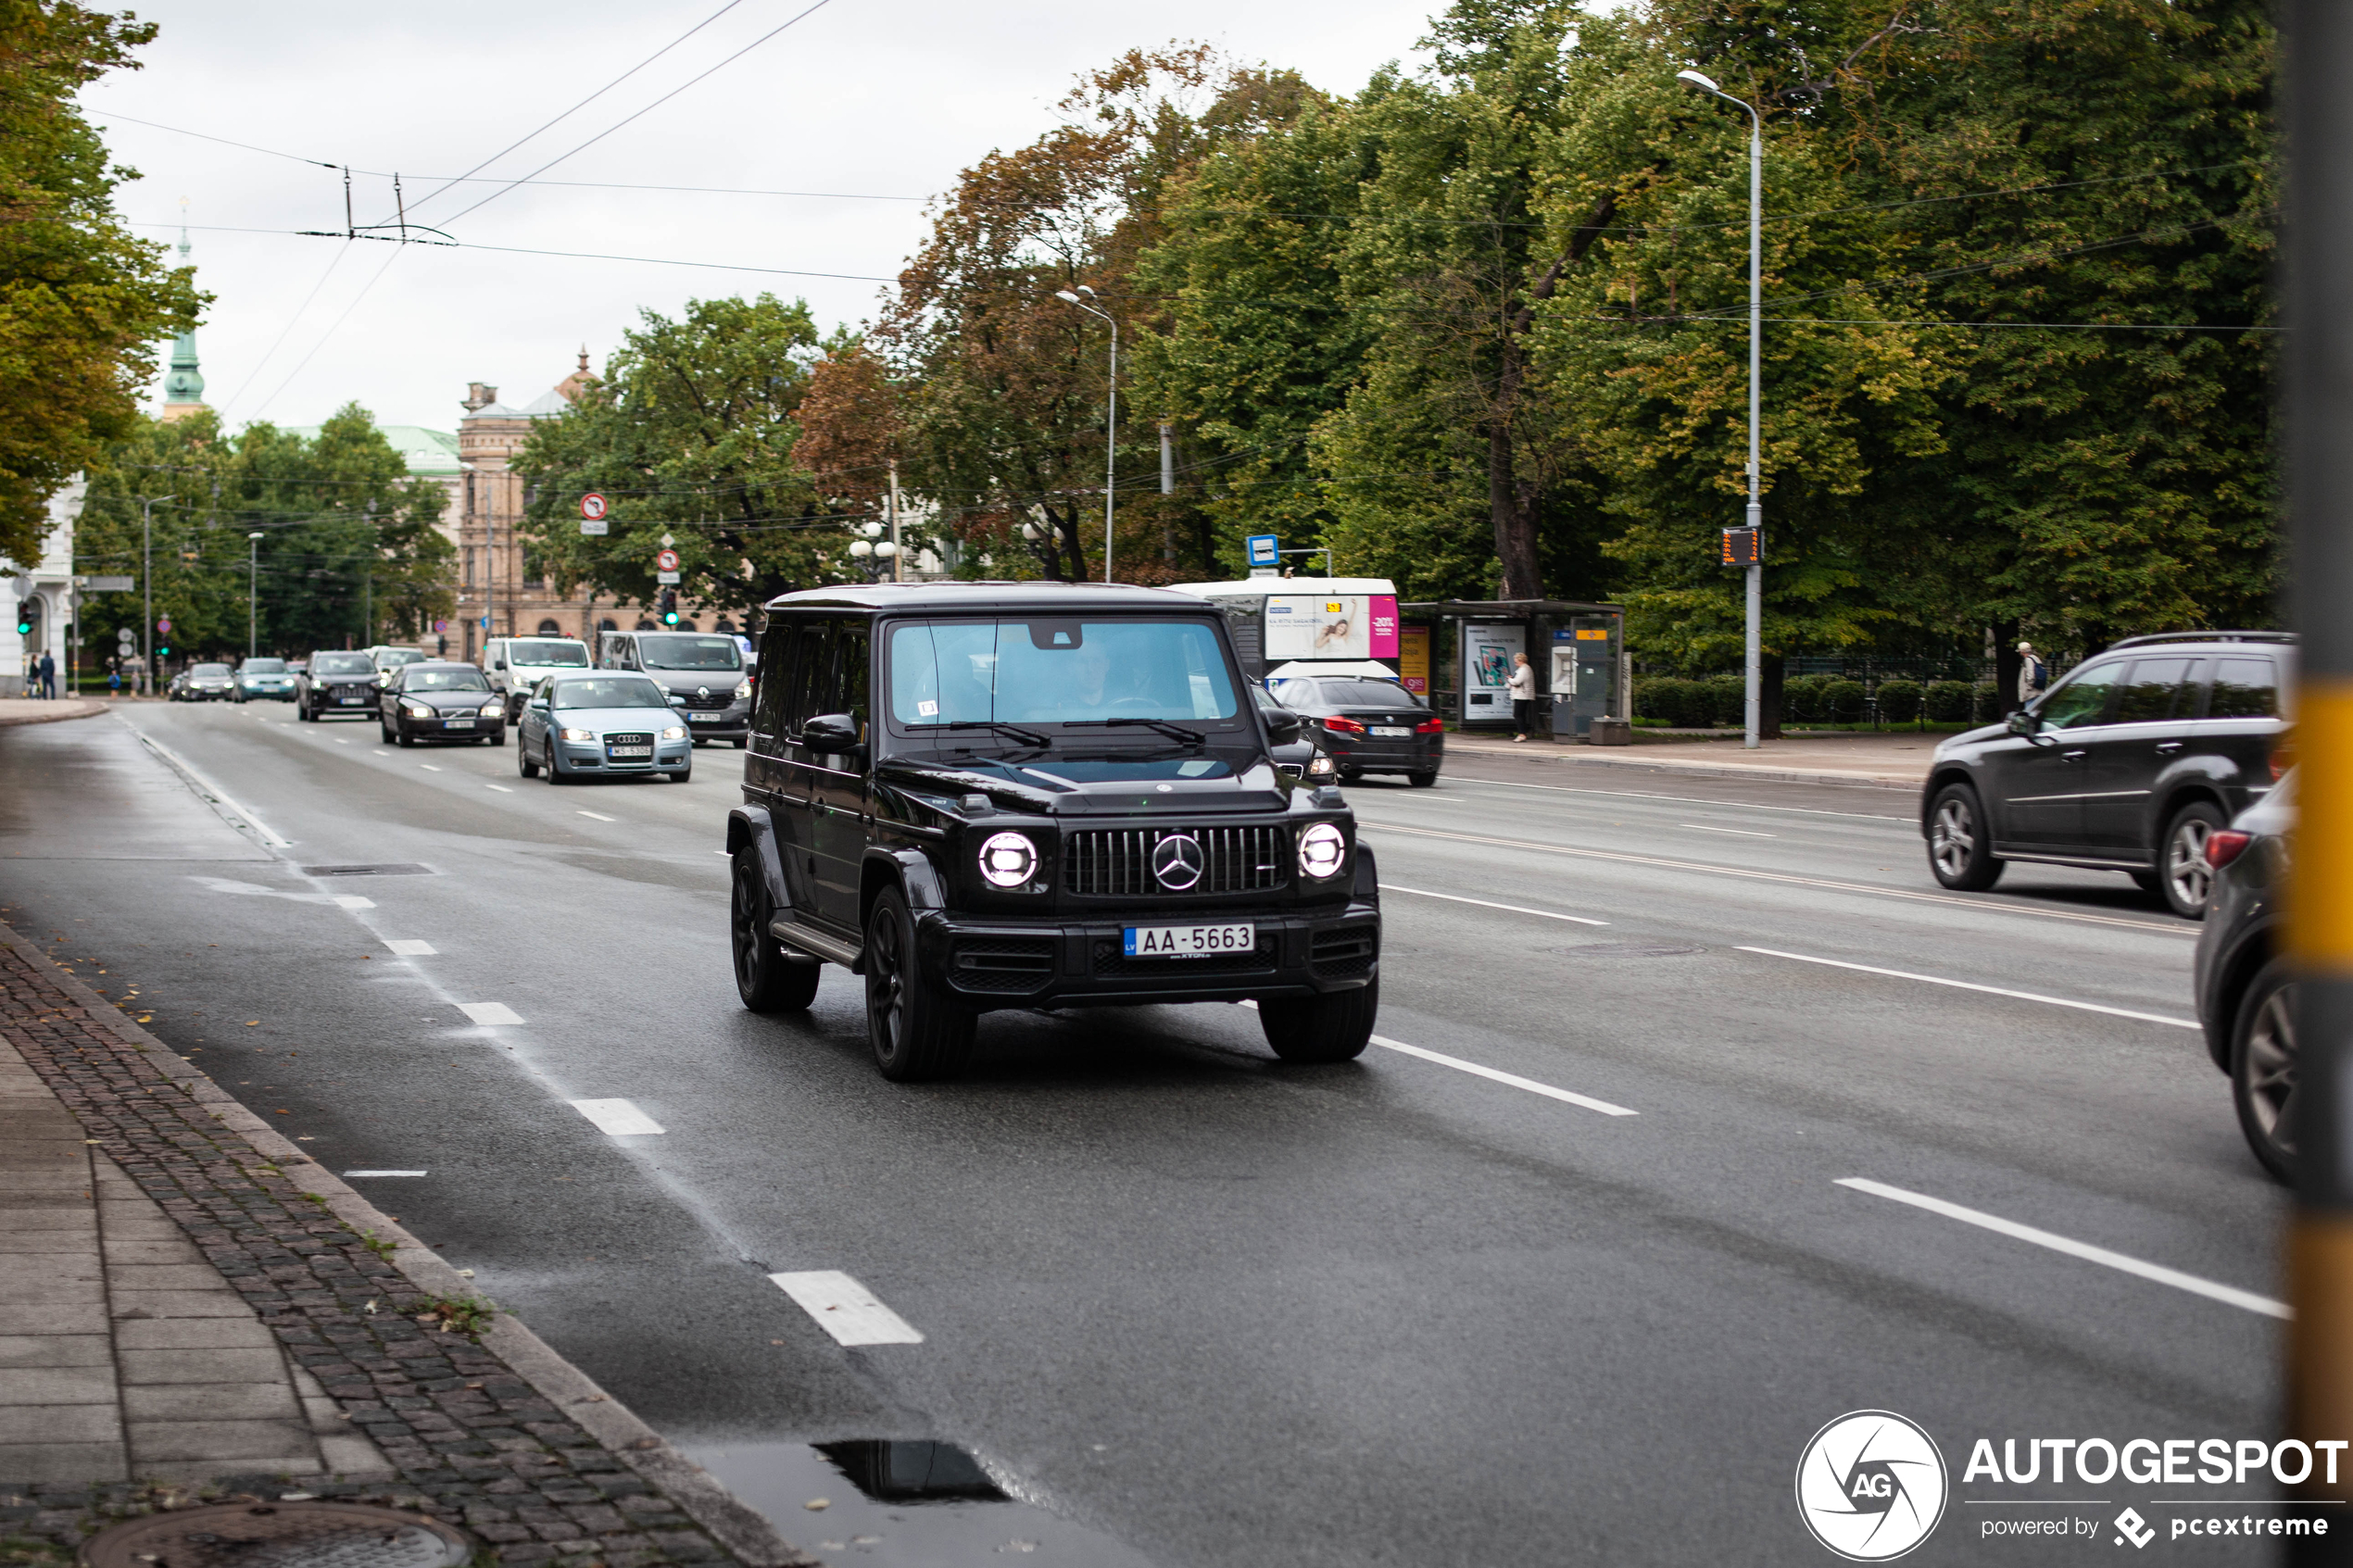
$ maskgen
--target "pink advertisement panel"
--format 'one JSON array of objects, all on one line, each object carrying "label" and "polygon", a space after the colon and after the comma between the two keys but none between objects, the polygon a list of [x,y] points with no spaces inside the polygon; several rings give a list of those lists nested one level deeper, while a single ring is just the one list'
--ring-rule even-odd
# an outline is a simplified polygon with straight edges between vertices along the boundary
[{"label": "pink advertisement panel", "polygon": [[1370,636],[1369,657],[1376,659],[1397,659],[1400,655],[1399,621],[1396,596],[1371,596],[1367,602]]}]

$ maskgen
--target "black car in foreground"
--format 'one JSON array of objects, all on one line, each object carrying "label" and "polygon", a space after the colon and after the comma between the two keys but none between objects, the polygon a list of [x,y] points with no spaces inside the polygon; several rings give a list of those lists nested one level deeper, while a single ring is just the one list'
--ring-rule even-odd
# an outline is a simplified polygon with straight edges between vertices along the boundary
[{"label": "black car in foreground", "polygon": [[374,715],[378,708],[377,665],[365,650],[322,650],[312,653],[306,668],[296,678],[293,694],[298,721],[317,721],[341,712],[363,718]]},{"label": "black car in foreground", "polygon": [[1395,682],[1363,674],[1293,674],[1280,669],[1267,677],[1267,688],[1285,708],[1301,714],[1318,731],[1317,742],[1329,755],[1342,782],[1353,781],[1365,773],[1403,773],[1415,787],[1434,786],[1443,759],[1443,721]]},{"label": "black car in foreground", "polygon": [[1953,736],[1937,746],[1922,797],[1920,821],[1932,873],[1948,889],[1981,890],[1993,885],[2009,860],[2040,861],[2123,872],[2184,918],[2202,918],[2209,891],[2208,836],[2273,787],[2273,751],[2284,730],[2281,696],[2293,678],[2293,636],[2272,632],[2209,632],[2132,637],[2088,659],[2005,723]]},{"label": "black car in foreground", "polygon": [[1269,754],[1298,721],[1255,706],[1216,608],[1185,594],[1110,585],[930,583],[808,590],[769,602],[741,805],[729,813],[734,967],[743,1004],[760,1012],[809,1007],[823,960],[864,976],[870,1048],[884,1075],[903,1081],[952,1074],[970,1056],[976,1016],[995,1008],[1252,1000],[1271,1048],[1290,1061],[1353,1059],[1367,1046],[1378,1007],[1380,915],[1374,863],[1337,788],[1287,778]]},{"label": "black car in foreground", "polygon": [[475,665],[449,661],[418,661],[393,668],[379,694],[379,721],[384,740],[409,746],[421,739],[487,742],[494,746],[507,744],[503,696],[492,689],[484,671]]},{"label": "black car in foreground", "polygon": [[2229,1076],[2240,1125],[2255,1156],[2275,1178],[2291,1182],[2293,1149],[2289,1115],[2297,1079],[2296,1045],[2293,1009],[2296,987],[2282,950],[2280,895],[2285,882],[2294,814],[2295,775],[2290,772],[2268,797],[2207,837],[2206,852],[2212,870],[2210,905],[2196,954],[2195,985],[2198,1013],[2211,1059]]}]

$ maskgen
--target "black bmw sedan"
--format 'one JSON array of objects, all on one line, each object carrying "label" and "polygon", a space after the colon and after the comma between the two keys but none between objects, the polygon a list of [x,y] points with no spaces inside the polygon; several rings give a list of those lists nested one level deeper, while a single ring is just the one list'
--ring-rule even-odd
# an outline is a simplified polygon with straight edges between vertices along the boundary
[{"label": "black bmw sedan", "polygon": [[1267,677],[1266,687],[1283,706],[1304,716],[1343,782],[1369,773],[1403,773],[1416,788],[1435,785],[1442,761],[1443,721],[1398,684],[1361,674],[1277,674]]},{"label": "black bmw sedan", "polygon": [[423,661],[407,664],[390,671],[380,696],[379,724],[384,740],[409,746],[421,738],[489,742],[493,746],[505,745],[504,698],[491,688],[484,671],[474,665],[457,662]]}]

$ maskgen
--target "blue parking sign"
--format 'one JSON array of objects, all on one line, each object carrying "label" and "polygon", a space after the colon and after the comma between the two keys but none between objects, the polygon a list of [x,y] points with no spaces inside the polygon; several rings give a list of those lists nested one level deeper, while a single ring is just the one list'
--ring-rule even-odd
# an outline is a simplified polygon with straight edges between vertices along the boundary
[{"label": "blue parking sign", "polygon": [[1278,536],[1270,534],[1247,536],[1248,562],[1252,567],[1271,567],[1278,565]]}]

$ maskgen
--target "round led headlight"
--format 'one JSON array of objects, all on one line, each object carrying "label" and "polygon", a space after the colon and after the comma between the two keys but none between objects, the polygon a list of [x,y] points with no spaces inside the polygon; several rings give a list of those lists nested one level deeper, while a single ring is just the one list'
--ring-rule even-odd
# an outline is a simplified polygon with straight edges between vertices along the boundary
[{"label": "round led headlight", "polygon": [[1300,835],[1298,854],[1300,870],[1303,875],[1312,879],[1328,878],[1338,873],[1345,859],[1346,841],[1340,828],[1334,822],[1315,822],[1303,830]]},{"label": "round led headlight", "polygon": [[1010,889],[1021,886],[1030,881],[1038,865],[1038,855],[1031,840],[1024,834],[1009,831],[993,834],[981,846],[978,856],[979,868],[986,880],[994,886]]}]

